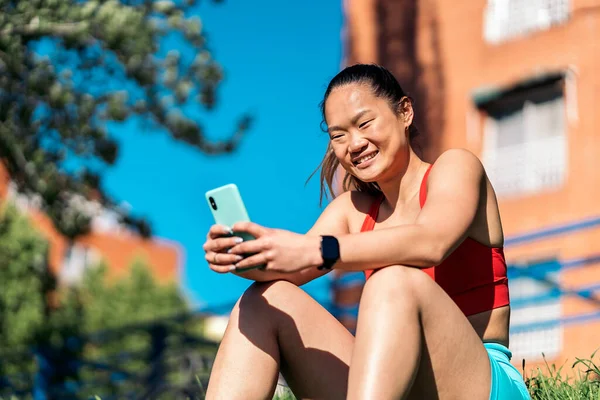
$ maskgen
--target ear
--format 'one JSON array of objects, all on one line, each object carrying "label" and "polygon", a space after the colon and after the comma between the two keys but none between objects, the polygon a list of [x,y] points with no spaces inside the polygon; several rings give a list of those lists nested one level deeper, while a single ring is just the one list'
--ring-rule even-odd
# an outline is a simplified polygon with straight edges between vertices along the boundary
[{"label": "ear", "polygon": [[405,96],[400,101],[400,106],[399,104],[400,111],[400,115],[406,125],[406,127],[410,126],[412,124],[414,115],[414,111],[412,105],[412,101],[409,97]]}]

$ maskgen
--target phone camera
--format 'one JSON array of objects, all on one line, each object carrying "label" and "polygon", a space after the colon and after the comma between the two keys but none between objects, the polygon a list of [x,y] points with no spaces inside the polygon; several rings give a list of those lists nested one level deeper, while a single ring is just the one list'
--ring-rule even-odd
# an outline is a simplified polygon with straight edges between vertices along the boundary
[{"label": "phone camera", "polygon": [[217,205],[213,197],[209,197],[209,200],[210,204],[213,209],[213,210],[217,210]]}]

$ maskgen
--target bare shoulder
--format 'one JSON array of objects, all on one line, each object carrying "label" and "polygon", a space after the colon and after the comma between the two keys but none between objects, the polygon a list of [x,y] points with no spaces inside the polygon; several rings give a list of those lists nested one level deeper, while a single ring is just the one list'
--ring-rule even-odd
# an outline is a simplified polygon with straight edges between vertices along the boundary
[{"label": "bare shoulder", "polygon": [[376,199],[371,195],[363,192],[355,191],[347,191],[336,197],[328,206],[326,212],[340,216],[343,215],[348,224],[350,231],[358,223],[362,223],[363,218],[369,211],[371,206]]},{"label": "bare shoulder", "polygon": [[378,199],[371,194],[356,191],[349,192],[350,203],[349,211],[347,215],[348,224],[350,232],[360,232],[366,216],[369,212],[373,204]]},{"label": "bare shoulder", "polygon": [[349,213],[355,211],[366,213],[374,200],[373,196],[359,191],[346,191],[335,198],[327,207],[340,212]]},{"label": "bare shoulder", "polygon": [[434,165],[457,166],[463,167],[468,166],[479,168],[483,168],[482,164],[480,160],[475,154],[470,151],[466,149],[460,148],[454,148],[445,151],[439,156]]},{"label": "bare shoulder", "polygon": [[353,210],[352,197],[351,193],[345,192],[336,197],[329,203],[313,226],[308,232],[308,234],[345,234],[350,233]]},{"label": "bare shoulder", "polygon": [[454,181],[460,177],[480,180],[485,173],[484,168],[479,158],[469,150],[460,148],[454,148],[446,151],[440,155],[433,165],[431,172],[431,179],[435,180]]}]

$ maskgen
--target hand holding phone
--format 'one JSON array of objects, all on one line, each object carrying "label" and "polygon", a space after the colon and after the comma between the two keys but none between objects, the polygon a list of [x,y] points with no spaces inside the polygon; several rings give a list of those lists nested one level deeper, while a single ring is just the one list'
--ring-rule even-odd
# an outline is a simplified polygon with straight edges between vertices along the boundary
[{"label": "hand holding phone", "polygon": [[[230,236],[228,243],[231,242],[231,247],[235,245],[235,241],[240,241],[255,240],[253,236],[247,233],[234,232],[230,230],[237,222],[249,222],[250,219],[236,184],[229,184],[206,192],[205,196],[216,224],[223,226],[225,236]],[[252,269],[261,268],[261,266],[242,269],[237,269],[236,272],[244,272]],[[218,259],[225,258],[224,255],[217,255]],[[234,256],[227,257],[228,260]],[[210,262],[215,260],[206,260]]]}]

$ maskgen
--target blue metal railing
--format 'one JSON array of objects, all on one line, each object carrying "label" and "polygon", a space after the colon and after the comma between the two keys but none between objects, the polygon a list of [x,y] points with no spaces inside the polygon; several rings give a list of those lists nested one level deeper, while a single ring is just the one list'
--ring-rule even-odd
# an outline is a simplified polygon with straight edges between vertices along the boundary
[{"label": "blue metal railing", "polygon": [[[25,352],[10,354],[5,353],[0,355],[2,364],[17,363],[21,360],[34,358],[37,368],[33,375],[24,373],[23,377],[11,376],[3,376],[0,380],[0,397],[15,395],[19,396],[32,395],[34,400],[68,399],[82,398],[81,392],[89,392],[101,396],[103,400],[115,398],[124,399],[149,399],[158,398],[158,393],[169,398],[176,398],[177,393],[198,398],[207,382],[208,375],[218,344],[187,331],[183,324],[190,324],[207,316],[204,312],[182,314],[144,324],[135,324],[120,328],[101,331],[87,335],[73,336],[67,340],[72,348],[68,351],[49,345],[42,345]],[[99,347],[119,343],[122,338],[132,334],[143,334],[149,337],[147,350],[143,351],[117,353],[103,359],[86,359],[76,350],[88,346]],[[168,377],[175,370],[188,377],[177,383],[172,382]],[[146,369],[140,371],[127,366],[129,362],[146,365]],[[93,372],[93,378],[85,378],[80,374],[84,371]],[[71,379],[65,379],[66,375],[76,377]],[[19,384],[14,384],[18,378]]]},{"label": "blue metal railing", "polygon": [[593,228],[600,227],[600,217],[592,217],[580,221],[548,227],[530,232],[522,234],[515,235],[506,239],[505,242],[505,246],[515,246],[530,243],[535,241],[547,239],[555,236],[559,236],[564,234]]},{"label": "blue metal railing", "polygon": [[[600,263],[600,254],[596,253],[587,256],[566,260],[558,260],[526,266],[518,265],[509,266],[509,279],[523,277],[532,279],[546,285],[548,289],[541,294],[513,299],[511,301],[511,306],[515,309],[534,306],[555,301],[566,296],[574,296],[591,303],[600,309],[600,283],[592,283],[585,286],[567,288],[550,274],[560,273],[565,271],[583,268]],[[532,232],[511,237],[505,241],[507,246],[518,246],[567,234],[600,227],[600,217],[592,217],[577,222],[548,227]],[[511,334],[546,329],[558,326],[564,326],[585,323],[600,319],[600,312],[594,312],[565,316],[544,321],[511,325]]]},{"label": "blue metal railing", "polygon": [[[581,268],[600,263],[600,254],[593,254],[588,256],[565,260],[552,260],[531,265],[522,265],[516,264],[507,266],[509,279],[530,278],[547,285],[548,289],[543,293],[536,295],[511,299],[511,305],[515,308],[538,305],[565,296],[576,296],[597,305],[600,309],[600,298],[595,294],[600,293],[600,282],[581,287],[566,288],[557,281],[551,278],[551,274]],[[505,247],[514,247],[567,234],[600,227],[600,217],[592,217],[577,222],[546,227],[532,232],[511,236],[505,240]],[[572,324],[588,322],[595,319],[600,319],[600,313],[590,313],[588,314],[574,315],[549,321],[524,324],[511,326],[511,332],[521,332],[533,329],[543,329],[548,326],[555,326],[559,324]],[[333,279],[331,283],[331,288],[346,287],[364,284],[364,276],[362,272],[344,274]],[[329,303],[328,308],[336,317],[349,316],[357,317],[358,309],[358,304],[343,306]]]}]

